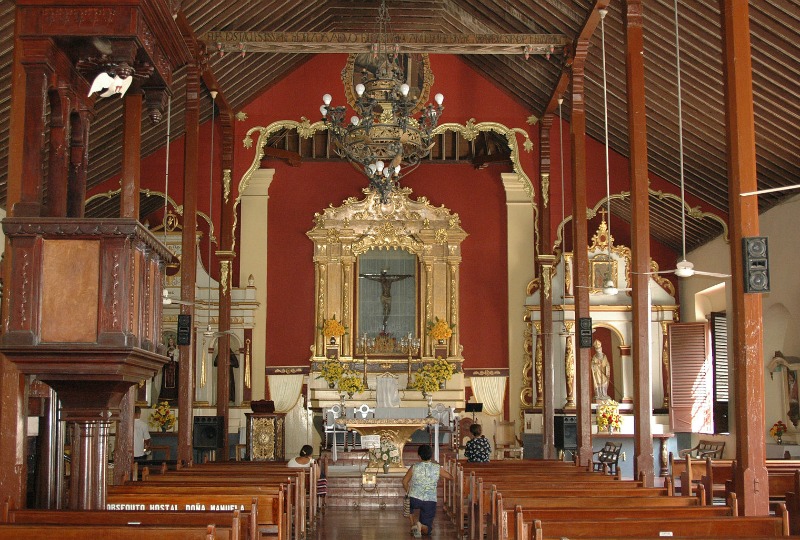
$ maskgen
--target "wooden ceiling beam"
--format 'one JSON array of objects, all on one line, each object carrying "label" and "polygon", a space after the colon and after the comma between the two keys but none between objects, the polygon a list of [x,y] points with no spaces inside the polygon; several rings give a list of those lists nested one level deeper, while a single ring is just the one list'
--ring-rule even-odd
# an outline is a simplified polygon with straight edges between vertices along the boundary
[{"label": "wooden ceiling beam", "polygon": [[[208,44],[209,49],[231,52],[304,53],[365,53],[370,51],[371,45],[380,41],[382,37],[376,33],[323,32],[272,32],[250,31],[209,31],[199,37]],[[398,45],[400,53],[463,54],[523,54],[527,47],[528,54],[548,54],[555,50],[559,50],[569,43],[566,36],[558,34],[470,34],[396,33],[391,35],[392,41]]]},{"label": "wooden ceiling beam", "polygon": [[[572,45],[569,57],[565,58],[564,67],[560,76],[551,93],[550,98],[542,114],[554,113],[558,107],[558,101],[566,91],[569,80],[569,68],[573,62],[576,46]],[[587,17],[578,35],[574,41],[574,45],[581,41],[588,41],[598,25],[600,21],[600,17],[599,10],[607,7],[610,0],[597,0],[589,12]]]}]

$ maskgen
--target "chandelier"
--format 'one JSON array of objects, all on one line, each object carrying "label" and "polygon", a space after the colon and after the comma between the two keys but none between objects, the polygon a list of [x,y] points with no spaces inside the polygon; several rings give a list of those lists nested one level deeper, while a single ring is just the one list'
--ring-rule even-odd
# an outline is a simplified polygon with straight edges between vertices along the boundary
[{"label": "chandelier", "polygon": [[332,96],[325,93],[320,110],[333,140],[335,154],[350,161],[368,177],[371,188],[379,194],[381,203],[386,204],[392,191],[397,188],[399,179],[412,170],[429,154],[434,143],[432,133],[443,110],[443,95],[439,93],[434,98],[436,104],[427,104],[419,112],[419,116],[415,117],[414,112],[417,107],[417,98],[410,94],[411,87],[405,82],[406,76],[399,60],[399,46],[389,44],[389,28],[390,18],[384,0],[382,0],[377,19],[378,42],[371,46],[371,58],[374,72],[366,69],[362,71],[362,81],[355,86],[355,114],[348,119],[346,106],[331,106]]}]

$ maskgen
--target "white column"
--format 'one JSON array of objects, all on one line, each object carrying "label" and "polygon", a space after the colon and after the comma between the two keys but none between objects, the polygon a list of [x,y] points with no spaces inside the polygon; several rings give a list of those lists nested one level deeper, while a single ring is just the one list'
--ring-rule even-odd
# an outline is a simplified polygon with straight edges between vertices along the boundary
[{"label": "white column", "polygon": [[527,283],[534,277],[534,215],[531,199],[525,191],[522,182],[516,173],[503,173],[501,176],[506,195],[507,228],[508,316],[509,326],[508,330],[509,356],[509,407],[510,419],[518,419],[521,406],[520,396],[522,389],[522,371],[525,361],[524,343],[526,326],[524,320]]},{"label": "white column", "polygon": [[265,398],[265,361],[266,339],[267,301],[267,242],[268,206],[268,190],[275,174],[275,169],[257,169],[252,175],[245,192],[241,194],[241,248],[239,252],[240,262],[240,283],[247,283],[250,275],[254,277],[258,306],[254,314],[254,323],[252,347],[252,400],[260,400]]},{"label": "white column", "polygon": [[622,384],[623,392],[622,403],[633,403],[632,395],[633,391],[633,375],[631,351],[631,346],[619,346],[620,356],[620,365],[622,368]]}]

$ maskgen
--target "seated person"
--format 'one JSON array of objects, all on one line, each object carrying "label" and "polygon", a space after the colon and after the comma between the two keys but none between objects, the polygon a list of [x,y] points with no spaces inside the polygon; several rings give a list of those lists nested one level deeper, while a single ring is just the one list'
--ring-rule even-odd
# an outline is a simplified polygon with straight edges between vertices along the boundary
[{"label": "seated person", "polygon": [[287,467],[298,468],[309,468],[314,461],[312,457],[313,450],[312,446],[308,445],[304,445],[301,449],[298,457],[294,457],[287,463]]},{"label": "seated person", "polygon": [[466,443],[465,448],[465,456],[469,462],[489,462],[491,453],[491,446],[487,438],[482,435],[482,428],[480,424],[472,424],[470,427],[471,440]]},{"label": "seated person", "polygon": [[138,462],[146,461],[150,456],[150,448],[151,438],[147,423],[141,419],[142,407],[135,407],[134,412],[133,439],[133,450],[134,460]]}]

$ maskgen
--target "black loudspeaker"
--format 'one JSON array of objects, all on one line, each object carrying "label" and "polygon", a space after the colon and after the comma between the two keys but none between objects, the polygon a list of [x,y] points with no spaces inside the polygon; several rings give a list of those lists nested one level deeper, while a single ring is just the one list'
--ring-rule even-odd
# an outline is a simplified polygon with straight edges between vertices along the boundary
[{"label": "black loudspeaker", "polygon": [[577,416],[554,416],[554,436],[556,448],[568,450],[573,450],[577,449]]},{"label": "black loudspeaker", "polygon": [[592,319],[588,317],[582,317],[578,319],[579,323],[579,348],[592,348]]},{"label": "black loudspeaker", "polygon": [[177,345],[191,345],[191,335],[192,331],[191,324],[191,316],[186,314],[178,314],[177,337]]},{"label": "black loudspeaker", "polygon": [[767,237],[742,237],[744,293],[770,292],[769,275],[768,247]]},{"label": "black loudspeaker", "polygon": [[194,416],[193,437],[193,449],[215,449],[223,447],[223,443],[224,417],[220,416]]}]

